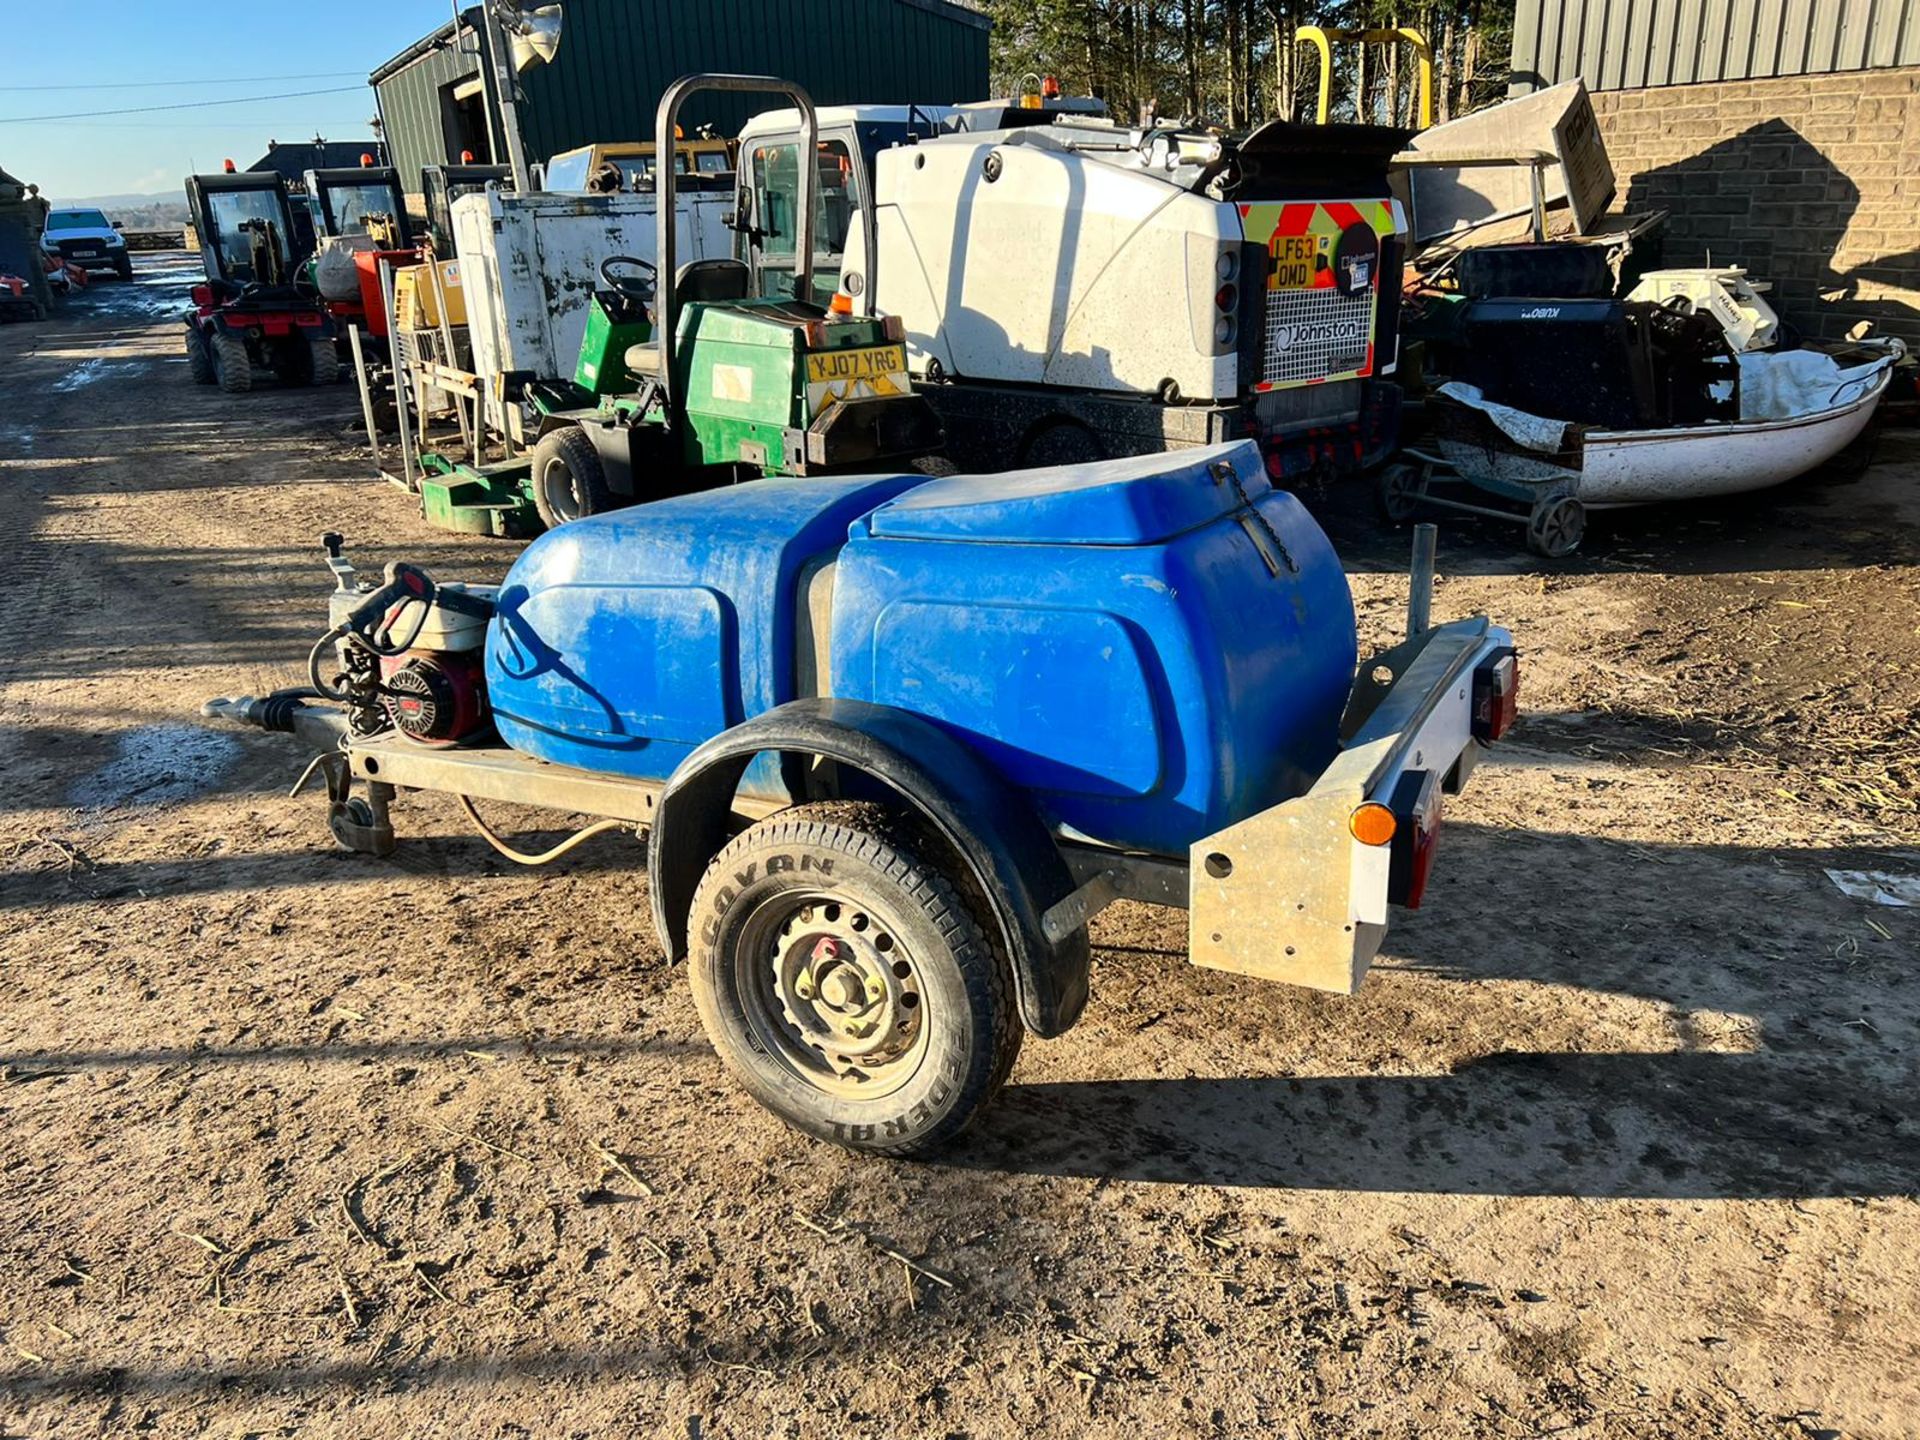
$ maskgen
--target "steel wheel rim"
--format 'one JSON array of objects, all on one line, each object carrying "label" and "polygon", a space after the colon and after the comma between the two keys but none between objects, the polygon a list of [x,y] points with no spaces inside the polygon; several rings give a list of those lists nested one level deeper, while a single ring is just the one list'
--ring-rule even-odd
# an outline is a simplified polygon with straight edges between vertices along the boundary
[{"label": "steel wheel rim", "polygon": [[[550,508],[564,520],[570,521],[581,517],[584,509],[577,478],[569,465],[561,457],[555,456],[547,461],[542,476],[542,485]],[[556,488],[554,482],[556,470],[565,482]]]},{"label": "steel wheel rim", "polygon": [[734,976],[742,1012],[759,1048],[790,1074],[822,1092],[849,1099],[874,1099],[897,1092],[916,1076],[929,1048],[926,991],[919,969],[891,919],[875,909],[829,893],[787,891],[761,899],[741,922],[734,954]]}]

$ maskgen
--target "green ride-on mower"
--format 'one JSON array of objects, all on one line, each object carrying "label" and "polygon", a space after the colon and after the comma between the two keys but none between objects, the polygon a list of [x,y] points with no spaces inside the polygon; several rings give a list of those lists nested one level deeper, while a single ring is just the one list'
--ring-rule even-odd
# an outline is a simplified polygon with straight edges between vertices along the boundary
[{"label": "green ride-on mower", "polygon": [[308,255],[296,240],[285,182],[277,172],[231,172],[187,177],[187,200],[200,240],[206,280],[192,289],[193,309],[186,314],[188,370],[196,383],[215,384],[230,394],[252,390],[257,370],[270,370],[282,384],[332,384],[339,376],[332,323],[318,296],[295,282]]},{"label": "green ride-on mower", "polygon": [[[813,475],[912,459],[938,450],[944,438],[936,414],[910,387],[899,318],[832,314],[811,298],[818,177],[803,164],[792,223],[795,261],[792,297],[750,296],[748,267],[737,259],[703,259],[676,267],[677,122],[687,96],[708,89],[785,94],[802,116],[802,156],[816,153],[817,123],[810,97],[797,85],[770,77],[697,74],[677,81],[662,98],[655,126],[663,162],[655,166],[657,256],[652,262],[620,255],[603,262],[573,380],[531,383],[525,394],[539,420],[528,482],[534,504],[548,527],[632,503],[698,490],[742,478]],[[750,223],[744,205],[735,224]]]}]

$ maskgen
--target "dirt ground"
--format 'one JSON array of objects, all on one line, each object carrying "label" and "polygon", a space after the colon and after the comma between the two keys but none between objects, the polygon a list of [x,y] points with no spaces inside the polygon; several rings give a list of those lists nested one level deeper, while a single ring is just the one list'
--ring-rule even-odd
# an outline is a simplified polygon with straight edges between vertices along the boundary
[{"label": "dirt ground", "polygon": [[[867,1162],[796,1137],[728,1084],[650,927],[639,843],[601,841],[547,873],[509,871],[440,800],[406,797],[401,853],[384,863],[333,849],[315,796],[285,796],[305,759],[284,738],[200,729],[203,699],[290,683],[325,614],[318,534],[337,528],[368,567],[405,555],[450,576],[497,579],[518,547],[436,535],[355,447],[351,389],[228,396],[189,383],[176,321],[187,257],[142,257],[132,285],[98,284],[51,323],[0,328],[0,767],[0,1434],[8,1436],[1231,1436],[1909,1436],[1920,1433],[1920,913],[1844,897],[1825,870],[1920,871],[1920,434],[1889,431],[1865,477],[1821,476],[1745,501],[1600,524],[1573,562],[1539,565],[1501,528],[1446,523],[1438,613],[1491,612],[1524,648],[1524,725],[1450,810],[1428,907],[1397,924],[1378,968],[1352,1000],[1299,993],[1186,965],[1182,915],[1122,905],[1098,921],[1094,1001],[1070,1036],[1027,1045],[1000,1106],[937,1163]],[[1329,522],[1376,635],[1398,619],[1406,542],[1339,505]]]}]

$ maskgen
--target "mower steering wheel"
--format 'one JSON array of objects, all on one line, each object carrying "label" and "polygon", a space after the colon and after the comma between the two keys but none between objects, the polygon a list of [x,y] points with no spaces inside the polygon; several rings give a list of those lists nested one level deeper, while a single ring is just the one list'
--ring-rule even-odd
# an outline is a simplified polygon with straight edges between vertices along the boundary
[{"label": "mower steering wheel", "polygon": [[[631,256],[615,255],[604,258],[599,267],[599,276],[607,287],[625,298],[643,305],[650,304],[654,297],[658,268],[651,262]],[[619,274],[618,269],[639,270],[644,274]]]}]

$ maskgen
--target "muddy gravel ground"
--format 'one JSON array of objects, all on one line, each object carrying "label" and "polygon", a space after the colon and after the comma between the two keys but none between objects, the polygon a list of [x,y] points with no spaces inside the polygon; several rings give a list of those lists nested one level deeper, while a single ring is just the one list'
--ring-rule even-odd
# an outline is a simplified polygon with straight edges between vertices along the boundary
[{"label": "muddy gravel ground", "polygon": [[[325,614],[319,532],[340,529],[368,567],[405,555],[452,575],[497,579],[518,547],[436,535],[355,447],[351,389],[224,395],[188,382],[177,322],[187,257],[141,257],[133,284],[99,283],[50,323],[0,328],[0,769],[0,1434],[11,1436],[1532,1436],[1906,1436],[1920,1433],[1920,914],[1843,896],[1826,870],[1919,871],[1920,435],[1888,430],[1867,473],[1827,473],[1759,498],[1602,523],[1573,562],[1533,563],[1500,527],[1445,526],[1439,615],[1490,611],[1524,646],[1526,722],[1450,811],[1428,907],[1400,922],[1358,997],[1303,994],[1186,965],[1182,916],[1122,905],[1097,921],[1094,1001],[1070,1036],[1027,1045],[998,1109],[936,1163],[864,1162],[789,1133],[729,1085],[650,926],[640,843],[605,840],[539,875],[505,867],[440,799],[406,798],[401,853],[385,863],[333,850],[317,799],[285,796],[305,759],[283,738],[201,729],[202,699],[290,683]],[[1328,518],[1375,636],[1398,619],[1405,542],[1335,502]]]}]

